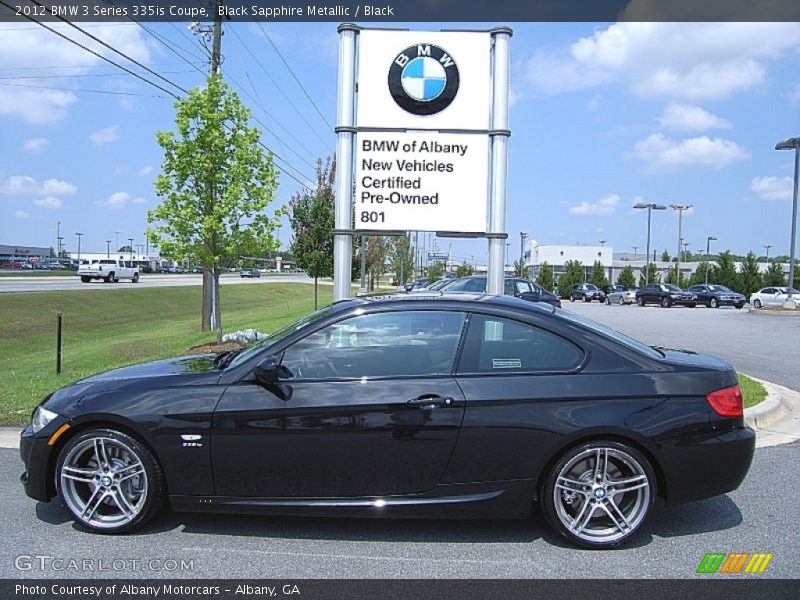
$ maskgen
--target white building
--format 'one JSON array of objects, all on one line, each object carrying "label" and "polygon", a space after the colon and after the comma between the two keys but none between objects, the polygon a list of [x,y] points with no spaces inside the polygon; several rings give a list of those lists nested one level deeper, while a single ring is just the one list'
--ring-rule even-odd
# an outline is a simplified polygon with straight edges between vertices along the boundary
[{"label": "white building", "polygon": [[538,274],[540,266],[546,262],[556,276],[564,272],[564,266],[567,261],[578,261],[584,266],[585,276],[588,280],[595,261],[599,261],[605,270],[607,278],[611,278],[613,267],[613,250],[612,246],[598,245],[546,245],[540,244],[535,240],[530,240],[524,256],[526,264],[534,277]]}]

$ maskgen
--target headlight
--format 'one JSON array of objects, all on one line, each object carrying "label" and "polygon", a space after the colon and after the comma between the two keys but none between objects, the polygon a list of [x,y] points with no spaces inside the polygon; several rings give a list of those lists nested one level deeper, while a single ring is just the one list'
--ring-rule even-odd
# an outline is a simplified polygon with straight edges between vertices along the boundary
[{"label": "headlight", "polygon": [[37,433],[45,427],[54,419],[58,416],[57,414],[44,408],[40,405],[35,411],[32,418],[31,427],[34,433]]}]

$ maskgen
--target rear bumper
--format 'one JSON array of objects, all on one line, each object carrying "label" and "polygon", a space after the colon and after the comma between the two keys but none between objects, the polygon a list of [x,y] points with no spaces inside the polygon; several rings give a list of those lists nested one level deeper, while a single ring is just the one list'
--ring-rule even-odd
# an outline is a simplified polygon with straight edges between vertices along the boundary
[{"label": "rear bumper", "polygon": [[753,430],[745,426],[738,426],[724,433],[702,433],[686,435],[676,439],[648,444],[647,448],[656,458],[662,470],[666,487],[666,499],[669,504],[678,504],[713,497],[730,492],[738,488],[748,473],[754,455],[756,435]]}]

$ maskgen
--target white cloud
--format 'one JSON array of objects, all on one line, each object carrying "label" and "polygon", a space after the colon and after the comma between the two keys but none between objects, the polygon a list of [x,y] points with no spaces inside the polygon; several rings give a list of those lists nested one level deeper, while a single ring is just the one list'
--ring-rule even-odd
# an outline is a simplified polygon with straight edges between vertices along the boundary
[{"label": "white cloud", "polygon": [[23,144],[23,150],[27,152],[36,153],[41,152],[46,149],[50,142],[47,138],[37,137],[25,140]]},{"label": "white cloud", "polygon": [[753,89],[764,82],[766,73],[765,61],[779,57],[784,51],[800,46],[800,23],[702,23],[620,22],[600,30],[573,43],[569,47],[550,52],[538,51],[525,64],[525,77],[536,92],[554,93],[590,88],[605,84],[626,84],[632,92],[643,97],[698,99],[724,98],[743,90]]},{"label": "white cloud", "polygon": [[94,203],[96,206],[103,207],[115,210],[120,210],[125,208],[129,202],[135,204],[143,204],[147,201],[141,197],[134,197],[127,192],[115,192],[104,200],[99,200]]},{"label": "white cloud", "polygon": [[33,201],[34,205],[44,208],[54,209],[58,209],[63,207],[63,203],[58,197],[48,196],[43,198],[37,199]]},{"label": "white cloud", "polygon": [[109,144],[119,139],[120,136],[119,131],[119,125],[117,124],[92,132],[89,137],[92,143],[98,146]]},{"label": "white cloud", "polygon": [[768,176],[764,177],[757,177],[753,178],[750,184],[750,190],[755,193],[763,200],[791,200],[793,192],[793,181],[791,177],[781,177]]},{"label": "white cloud", "polygon": [[586,202],[582,202],[578,205],[569,208],[569,213],[574,215],[589,216],[610,216],[615,212],[621,198],[616,194],[610,194],[593,203]]},{"label": "white cloud", "polygon": [[31,217],[32,216],[28,213],[22,210],[16,210],[15,213],[15,217],[19,219],[27,219]]},{"label": "white cloud", "polygon": [[17,196],[21,195],[52,196],[74,195],[78,188],[73,184],[53,178],[40,182],[28,175],[9,176],[6,180],[0,180],[0,193],[4,194]]},{"label": "white cloud", "polygon": [[719,138],[711,138],[704,136],[676,140],[666,137],[660,133],[655,133],[640,141],[635,144],[632,156],[646,163],[649,172],[655,173],[671,171],[690,166],[707,166],[717,169],[722,168],[738,160],[742,160],[750,157],[745,149],[732,141]]},{"label": "white cloud", "polygon": [[140,176],[146,176],[152,173],[153,171],[153,167],[149,165],[140,168],[136,173]]},{"label": "white cloud", "polygon": [[686,131],[704,131],[715,128],[730,128],[732,123],[711,113],[698,106],[674,103],[669,105],[659,119],[660,126],[667,129]]},{"label": "white cloud", "polygon": [[599,109],[601,104],[602,96],[599,94],[594,94],[593,96],[587,104],[587,109],[591,111],[595,111]]},{"label": "white cloud", "polygon": [[[26,69],[44,66],[55,67],[54,72],[63,75],[75,75],[85,73],[93,67],[102,64],[100,59],[42,28],[32,28],[28,22],[17,23],[5,23],[0,38],[0,68],[11,70],[8,75],[24,75]],[[35,124],[46,124],[63,118],[68,114],[68,110],[78,99],[75,93],[68,91],[26,88],[3,88],[0,92],[0,115],[14,116]],[[135,23],[123,24],[110,23],[98,25],[91,30],[94,35],[139,61],[146,63],[150,61],[151,52],[142,32]],[[87,38],[81,42],[102,55],[114,55],[111,51]],[[53,23],[49,26],[67,33],[73,30],[67,25]],[[71,81],[68,77],[59,81],[65,88]]]}]

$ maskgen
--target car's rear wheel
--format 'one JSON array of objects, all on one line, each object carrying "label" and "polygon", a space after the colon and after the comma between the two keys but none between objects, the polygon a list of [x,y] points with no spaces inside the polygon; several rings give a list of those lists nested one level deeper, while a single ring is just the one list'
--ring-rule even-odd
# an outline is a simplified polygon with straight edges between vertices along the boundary
[{"label": "car's rear wheel", "polygon": [[761,308],[762,304],[760,300],[756,299],[753,303],[754,308],[759,309]]},{"label": "car's rear wheel", "polygon": [[715,299],[717,298],[711,298],[710,302],[709,303],[710,308],[719,308],[719,305],[717,300]]},{"label": "car's rear wheel", "polygon": [[134,273],[132,280],[132,283],[138,283],[139,279],[139,275],[138,273]]},{"label": "car's rear wheel", "polygon": [[670,308],[671,304],[670,298],[664,297],[661,302],[661,306],[664,308]]},{"label": "car's rear wheel", "polygon": [[570,302],[574,302],[575,301],[575,297],[574,295],[570,295]]},{"label": "car's rear wheel", "polygon": [[606,297],[606,301],[604,302],[608,305],[612,305],[611,304],[610,298]]},{"label": "car's rear wheel", "polygon": [[87,276],[81,276],[81,282],[84,283],[89,283],[91,280],[91,278]]},{"label": "car's rear wheel", "polygon": [[630,539],[639,529],[646,519],[653,505],[655,493],[655,475],[647,459],[634,448],[614,441],[594,441],[569,450],[556,464],[548,476],[542,498],[542,507],[547,521],[559,533],[574,543],[591,548],[613,548]]},{"label": "car's rear wheel", "polygon": [[643,297],[639,297],[638,299],[637,297],[637,304],[639,307],[643,307],[645,306],[645,302]]},{"label": "car's rear wheel", "polygon": [[105,281],[107,283],[112,283],[114,280],[115,275],[113,271],[106,276]]},{"label": "car's rear wheel", "polygon": [[78,523],[89,530],[101,533],[121,533],[143,525],[159,510],[164,496],[164,477],[159,464],[149,449],[128,434],[110,429],[103,428],[89,430],[79,434],[68,442],[59,454],[56,471],[56,483],[59,496]]},{"label": "car's rear wheel", "polygon": [[620,306],[624,306],[625,304],[624,297],[622,296],[620,296],[618,303]]}]

